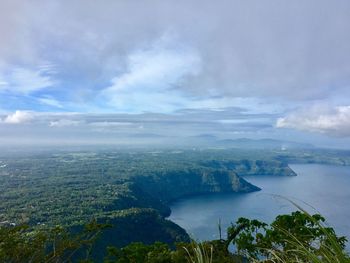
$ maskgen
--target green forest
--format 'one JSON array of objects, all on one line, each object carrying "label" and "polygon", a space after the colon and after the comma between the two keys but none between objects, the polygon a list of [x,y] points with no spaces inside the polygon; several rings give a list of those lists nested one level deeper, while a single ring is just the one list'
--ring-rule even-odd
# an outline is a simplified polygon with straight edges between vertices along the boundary
[{"label": "green forest", "polygon": [[[0,259],[5,262],[52,262],[87,260],[114,262],[183,262],[192,258],[197,251],[213,258],[213,262],[240,262],[236,260],[270,258],[272,254],[260,249],[276,249],[283,251],[293,249],[288,245],[282,244],[286,234],[279,227],[248,219],[241,219],[223,233],[228,238],[199,244],[194,244],[184,229],[167,219],[171,212],[169,207],[172,202],[180,198],[193,195],[215,193],[260,191],[259,187],[250,183],[241,176],[248,175],[259,176],[263,175],[296,176],[295,172],[288,166],[288,162],[330,163],[340,165],[346,165],[350,163],[348,155],[333,151],[276,151],[224,149],[164,150],[137,150],[107,150],[56,152],[45,151],[33,152],[11,152],[0,154],[0,220],[1,232]],[[284,224],[284,220],[297,220],[305,228],[306,236],[297,229],[287,232],[309,245],[308,250],[324,250],[310,246],[316,242],[320,246],[329,239],[338,244],[342,255],[346,239],[337,236],[332,229],[322,227],[323,218],[318,216],[307,216],[304,212],[276,218],[277,225]],[[233,253],[227,248],[234,243],[238,253]]]},{"label": "green forest", "polygon": [[[152,244],[147,244],[140,242],[133,242],[124,247],[102,246],[98,242],[105,230],[114,226],[107,224],[100,224],[95,221],[86,224],[84,228],[77,233],[73,233],[59,226],[46,230],[34,230],[26,225],[0,228],[0,262],[94,262],[99,261],[107,263],[178,263],[183,262],[214,263],[229,262],[233,263],[252,262],[324,262],[332,263],[337,262],[350,262],[350,258],[344,249],[347,241],[346,237],[338,237],[333,228],[325,226],[323,217],[317,214],[311,215],[302,210],[286,215],[280,215],[270,224],[245,218],[240,218],[226,230],[226,238],[199,243],[194,241],[186,242],[177,242],[170,245],[159,241]],[[234,245],[236,249],[232,252],[229,245]],[[132,222],[137,224],[141,222]]]}]

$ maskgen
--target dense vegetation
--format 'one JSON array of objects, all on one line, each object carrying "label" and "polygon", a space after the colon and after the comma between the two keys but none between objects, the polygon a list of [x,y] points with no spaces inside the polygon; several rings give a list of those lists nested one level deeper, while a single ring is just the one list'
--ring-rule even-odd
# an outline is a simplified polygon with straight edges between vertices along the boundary
[{"label": "dense vegetation", "polygon": [[[189,237],[183,229],[166,219],[170,212],[169,204],[174,200],[187,195],[221,192],[247,192],[259,190],[258,186],[254,186],[241,177],[245,175],[259,175],[270,174],[284,176],[294,176],[295,174],[288,166],[289,161],[324,162],[344,165],[350,163],[349,153],[340,153],[332,151],[298,151],[217,149],[197,150],[164,150],[160,151],[130,150],[52,152],[48,151],[32,153],[18,152],[0,153],[0,227],[28,225],[32,234],[36,231],[50,231],[54,226],[59,225],[73,233],[81,231],[83,225],[93,220],[114,226],[103,231],[102,238],[93,245],[100,248],[110,245],[122,247],[137,241],[150,245],[157,241],[172,244],[176,242],[189,242]],[[106,249],[94,249],[96,256],[102,257]]]},{"label": "dense vegetation", "polygon": [[166,151],[164,152],[90,152],[50,153],[31,155],[5,155],[1,157],[0,180],[0,222],[7,224],[52,225],[59,224],[67,226],[87,223],[93,216],[94,218],[119,216],[122,210],[133,208],[151,208],[157,210],[161,215],[166,216],[170,213],[168,203],[173,200],[186,195],[211,192],[236,191],[247,192],[259,189],[245,181],[239,175],[273,173],[282,175],[293,174],[285,162],[274,160],[244,159],[233,152],[227,151],[192,151],[180,152]]},{"label": "dense vegetation", "polygon": [[[318,214],[310,215],[305,212],[296,211],[289,215],[280,215],[269,225],[263,222],[241,218],[234,224],[228,228],[226,238],[202,243],[177,243],[174,248],[165,243],[157,242],[148,245],[140,242],[130,244],[122,248],[107,245],[102,247],[94,245],[100,234],[107,230],[110,226],[98,223],[94,221],[86,225],[85,229],[76,234],[72,234],[60,227],[56,227],[49,230],[34,231],[25,226],[7,227],[0,227],[0,262],[68,262],[72,261],[87,262],[92,262],[97,259],[102,260],[101,250],[107,249],[107,256],[103,259],[107,263],[170,263],[191,262],[214,263],[265,262],[312,262],[343,263],[350,262],[350,258],[344,250],[346,241],[345,237],[338,237],[332,228],[323,226],[324,218]],[[231,252],[229,247],[231,244],[235,245],[235,251]],[[142,227],[142,221],[135,226]]]}]

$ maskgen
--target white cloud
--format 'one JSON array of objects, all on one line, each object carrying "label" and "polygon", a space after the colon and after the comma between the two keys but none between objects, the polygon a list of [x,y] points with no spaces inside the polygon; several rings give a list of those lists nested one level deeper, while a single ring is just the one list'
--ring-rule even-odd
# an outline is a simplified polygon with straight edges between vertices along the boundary
[{"label": "white cloud", "polygon": [[14,124],[18,124],[30,121],[32,118],[33,120],[33,113],[32,113],[28,111],[21,111],[17,110],[12,114],[7,115],[3,121],[2,121],[3,123]]},{"label": "white cloud", "polygon": [[128,70],[123,74],[112,79],[112,85],[102,91],[103,100],[107,101],[111,108],[120,112],[136,113],[145,112],[156,112],[169,113],[181,109],[217,108],[234,107],[240,107],[244,108],[251,113],[260,113],[281,111],[281,107],[278,103],[264,102],[260,98],[229,97],[219,96],[215,91],[194,96],[187,84],[196,76],[201,73],[202,63],[201,57],[197,51],[193,49],[178,43],[173,37],[167,34],[158,40],[148,49],[137,50],[129,55],[127,63]]},{"label": "white cloud", "polygon": [[45,97],[41,98],[38,98],[38,101],[42,104],[44,104],[58,108],[63,108],[63,105],[57,100],[51,97]]},{"label": "white cloud", "polygon": [[212,109],[216,110],[226,108],[234,107],[238,107],[244,109],[245,113],[256,114],[261,113],[259,114],[268,113],[277,113],[281,112],[283,108],[287,108],[289,106],[285,103],[283,106],[280,102],[268,100],[267,99],[263,100],[259,98],[253,97],[212,97],[206,98],[203,96],[202,98],[198,98],[195,100],[189,100],[186,106],[186,108],[198,109],[202,108],[207,109]]},{"label": "white cloud", "polygon": [[66,119],[62,119],[55,121],[51,121],[49,124],[50,127],[60,127],[58,128],[72,126],[77,126],[83,122],[81,121]]},{"label": "white cloud", "polygon": [[[40,61],[53,61],[61,71],[58,77],[64,84],[61,89],[77,101],[90,101],[100,89],[99,83],[105,83],[115,77],[111,86],[131,86],[140,84],[139,74],[134,73],[134,67],[125,68],[125,56],[138,48],[143,56],[156,48],[143,49],[155,38],[170,28],[183,40],[201,54],[201,72],[191,80],[191,90],[198,96],[209,93],[213,88],[221,96],[246,97],[255,96],[264,98],[273,97],[287,101],[295,100],[327,98],[334,95],[346,93],[344,97],[349,97],[350,49],[349,41],[350,1],[339,1],[319,0],[278,2],[273,0],[235,1],[222,0],[213,5],[211,1],[202,1],[198,9],[198,1],[192,0],[169,3],[165,1],[156,1],[151,5],[141,1],[102,1],[86,4],[84,0],[70,1],[36,1],[30,4],[23,1],[0,1],[0,35],[5,36],[0,43],[0,57],[6,64],[5,71],[12,71],[13,62],[26,66],[36,64]],[[135,105],[142,109],[173,108],[182,103],[181,90],[163,95],[140,87],[144,91],[137,94],[133,92],[110,90],[112,96],[110,101],[113,107],[131,109]],[[156,65],[154,61],[160,56],[150,56],[149,64]],[[18,89],[28,93],[40,86],[34,88]],[[163,50],[178,50],[173,45]],[[140,99],[147,95],[152,102]],[[105,104],[88,106],[104,108]],[[177,81],[168,84],[178,85]],[[5,79],[0,81],[4,83],[9,82]],[[169,63],[175,61],[170,57]],[[121,71],[126,73],[118,76]],[[16,89],[9,83],[11,89]],[[2,91],[5,85],[0,85]]]},{"label": "white cloud", "polygon": [[253,123],[268,123],[269,121],[269,119],[267,118],[247,118],[247,116],[243,117],[245,118],[233,119],[220,119],[216,121],[217,123],[224,124],[236,124]]},{"label": "white cloud", "polygon": [[30,69],[21,67],[17,67],[12,69],[7,73],[0,76],[0,91],[5,91],[16,94],[22,94],[26,95],[49,87],[54,85],[54,81],[51,76],[52,71],[52,67],[47,65],[39,66],[39,69]]},{"label": "white cloud", "polygon": [[110,106],[116,109],[128,112],[140,112],[145,111],[168,112],[177,109],[183,105],[186,99],[179,87],[185,83],[186,78],[193,76],[199,73],[201,66],[201,60],[199,54],[194,50],[178,43],[174,44],[168,35],[155,42],[149,49],[138,50],[129,55],[127,60],[128,68],[127,72],[119,76],[112,79],[112,85],[101,92],[103,96],[108,102]]},{"label": "white cloud", "polygon": [[306,110],[302,110],[292,113],[285,117],[277,119],[276,127],[281,128],[291,128],[295,129],[300,130],[323,133],[335,136],[348,137],[350,136],[350,106],[340,106],[332,108],[316,107]]},{"label": "white cloud", "polygon": [[135,124],[131,122],[120,122],[112,121],[114,122],[108,121],[105,121],[101,122],[93,122],[88,124],[95,127],[115,127],[130,126]]}]

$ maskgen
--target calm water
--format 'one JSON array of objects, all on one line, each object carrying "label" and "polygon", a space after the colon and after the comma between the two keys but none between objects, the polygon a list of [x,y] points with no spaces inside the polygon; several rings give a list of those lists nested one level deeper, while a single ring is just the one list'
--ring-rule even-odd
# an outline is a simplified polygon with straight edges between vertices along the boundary
[{"label": "calm water", "polygon": [[350,238],[350,167],[343,167],[327,165],[308,164],[296,165],[289,165],[299,176],[293,177],[265,176],[253,176],[245,177],[245,179],[262,188],[262,191],[246,194],[215,194],[193,197],[180,200],[175,203],[171,206],[172,213],[169,219],[175,222],[184,228],[194,238],[200,240],[208,240],[218,238],[218,229],[217,224],[220,219],[223,231],[228,225],[240,217],[245,217],[258,219],[267,222],[271,222],[277,214],[288,213],[296,209],[287,201],[273,195],[280,195],[292,199],[300,204],[310,212],[316,211],[311,207],[313,207],[327,218],[327,222],[335,228],[338,234],[345,235]]}]

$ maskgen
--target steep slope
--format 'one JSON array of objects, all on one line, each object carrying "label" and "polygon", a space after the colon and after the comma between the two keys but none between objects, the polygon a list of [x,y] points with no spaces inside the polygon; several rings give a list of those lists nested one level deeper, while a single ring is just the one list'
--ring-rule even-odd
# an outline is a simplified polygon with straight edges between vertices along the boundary
[{"label": "steep slope", "polygon": [[135,182],[146,192],[153,196],[158,197],[162,202],[167,203],[179,198],[190,195],[210,193],[239,192],[251,192],[260,190],[260,188],[256,187],[237,175],[237,174],[231,171],[211,168],[204,168],[200,169],[190,169],[164,172],[162,173],[157,173],[147,176],[140,176],[135,178]]}]

